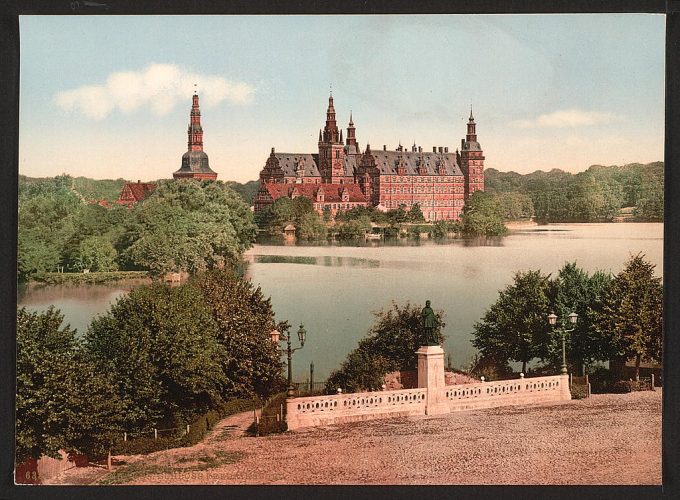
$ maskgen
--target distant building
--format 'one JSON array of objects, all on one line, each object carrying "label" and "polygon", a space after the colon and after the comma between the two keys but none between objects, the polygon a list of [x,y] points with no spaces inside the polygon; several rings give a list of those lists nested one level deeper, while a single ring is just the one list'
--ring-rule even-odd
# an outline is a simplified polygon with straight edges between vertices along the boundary
[{"label": "distant building", "polygon": [[136,203],[145,199],[152,192],[156,189],[156,183],[142,183],[138,180],[136,183],[126,182],[123,187],[116,203],[130,207]]},{"label": "distant building", "polygon": [[199,105],[199,96],[195,93],[192,100],[192,107],[190,113],[190,122],[188,128],[188,151],[182,155],[181,168],[173,173],[173,179],[186,179],[215,180],[218,174],[212,170],[209,165],[208,156],[203,150],[203,130],[201,124],[201,115]]},{"label": "distant building", "polygon": [[[209,165],[208,155],[203,150],[203,130],[201,124],[201,116],[198,96],[195,92],[192,98],[192,104],[188,129],[188,151],[183,154],[180,168],[172,174],[174,179],[216,180],[218,174],[211,169]],[[116,203],[130,207],[136,203],[144,200],[156,187],[156,183],[142,183],[138,180],[137,183],[125,183]]]},{"label": "distant building", "polygon": [[332,94],[329,99],[324,130],[319,131],[318,154],[302,153],[276,153],[274,147],[260,174],[260,187],[254,199],[254,209],[256,213],[263,210],[280,197],[306,196],[312,200],[317,211],[321,213],[327,206],[334,213],[360,205],[377,207],[382,210],[398,209],[401,205],[408,210],[417,203],[428,221],[459,219],[465,200],[472,192],[484,190],[484,156],[476,134],[476,124],[471,110],[465,139],[461,139],[461,151],[449,152],[449,147],[433,147],[431,153],[414,144],[409,150],[400,145],[394,150],[372,150],[368,144],[362,154],[356,138],[356,132],[351,112],[345,142],[337,124]]}]

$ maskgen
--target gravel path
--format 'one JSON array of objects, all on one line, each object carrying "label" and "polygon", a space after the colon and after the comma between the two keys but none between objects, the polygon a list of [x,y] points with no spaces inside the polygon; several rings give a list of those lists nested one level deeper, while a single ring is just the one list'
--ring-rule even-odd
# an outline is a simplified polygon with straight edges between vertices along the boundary
[{"label": "gravel path", "polygon": [[[223,420],[205,441],[191,448],[161,452],[144,457],[130,457],[132,461],[149,469],[123,482],[127,484],[661,484],[661,391],[617,395],[601,395],[544,407],[509,407],[462,412],[442,416],[397,418],[306,429],[280,435],[259,438],[239,437],[252,419],[252,414],[240,414]],[[208,461],[207,468],[189,465]]]}]

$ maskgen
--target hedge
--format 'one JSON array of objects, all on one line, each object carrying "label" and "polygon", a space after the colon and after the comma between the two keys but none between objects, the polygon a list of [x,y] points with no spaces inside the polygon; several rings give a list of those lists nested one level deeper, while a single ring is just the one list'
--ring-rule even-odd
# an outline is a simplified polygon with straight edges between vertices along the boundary
[{"label": "hedge", "polygon": [[72,284],[92,284],[118,281],[123,280],[142,279],[147,280],[149,276],[147,271],[114,271],[110,272],[71,273],[36,273],[30,277],[30,281],[51,285]]},{"label": "hedge", "polygon": [[192,446],[201,441],[208,432],[221,420],[229,415],[252,410],[260,404],[258,400],[237,399],[228,402],[214,409],[209,410],[195,417],[189,424],[189,434],[180,430],[178,435],[160,437],[156,439],[150,437],[138,438],[115,443],[112,452],[116,455],[145,454],[172,448]]}]

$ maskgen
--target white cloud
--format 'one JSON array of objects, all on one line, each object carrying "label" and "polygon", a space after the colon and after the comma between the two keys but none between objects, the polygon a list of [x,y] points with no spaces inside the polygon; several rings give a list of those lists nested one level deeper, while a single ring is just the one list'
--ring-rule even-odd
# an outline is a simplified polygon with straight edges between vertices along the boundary
[{"label": "white cloud", "polygon": [[517,128],[566,128],[570,127],[594,125],[610,123],[621,120],[620,116],[614,114],[594,111],[586,111],[578,109],[569,109],[565,110],[560,110],[550,113],[541,115],[533,119],[512,121],[511,125]]},{"label": "white cloud", "polygon": [[236,104],[245,104],[252,101],[255,90],[252,85],[242,82],[234,82],[218,75],[205,75],[188,72],[175,64],[151,64],[144,69],[137,71],[116,72],[109,75],[105,83],[101,85],[92,85],[59,92],[55,95],[54,102],[61,108],[67,111],[76,111],[94,119],[103,119],[116,109],[124,113],[131,113],[147,105],[158,116],[166,115],[180,102],[184,102],[192,93],[196,82],[201,99],[201,103],[207,107],[215,106],[226,100]]}]

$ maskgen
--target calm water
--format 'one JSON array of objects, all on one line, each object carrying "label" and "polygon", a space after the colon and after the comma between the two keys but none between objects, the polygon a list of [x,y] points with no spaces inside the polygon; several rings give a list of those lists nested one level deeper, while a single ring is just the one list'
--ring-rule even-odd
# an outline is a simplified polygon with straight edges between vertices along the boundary
[{"label": "calm water", "polygon": [[[630,255],[641,252],[657,266],[657,273],[662,276],[663,224],[569,224],[532,227],[514,232],[499,241],[473,241],[456,240],[441,244],[425,240],[420,245],[361,247],[319,246],[309,247],[257,245],[247,253],[248,264],[246,275],[270,297],[278,319],[288,319],[297,328],[302,321],[309,334],[305,347],[294,355],[294,378],[301,380],[306,378],[310,361],[315,363],[315,380],[321,380],[337,367],[373,323],[372,312],[389,306],[392,300],[402,303],[410,301],[421,306],[430,298],[435,309],[443,309],[446,315],[445,350],[450,353],[455,367],[467,364],[475,352],[470,342],[472,326],[497,297],[498,291],[510,283],[514,271],[533,269],[555,274],[566,261],[574,261],[589,272],[600,270],[619,272]],[[130,289],[123,286],[98,286],[33,288],[20,294],[20,305],[42,310],[52,303],[62,309],[71,325],[82,331],[94,315],[105,311],[110,303]]]}]

